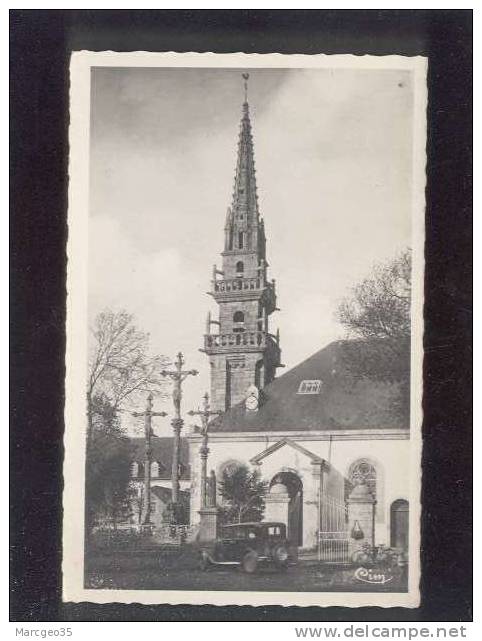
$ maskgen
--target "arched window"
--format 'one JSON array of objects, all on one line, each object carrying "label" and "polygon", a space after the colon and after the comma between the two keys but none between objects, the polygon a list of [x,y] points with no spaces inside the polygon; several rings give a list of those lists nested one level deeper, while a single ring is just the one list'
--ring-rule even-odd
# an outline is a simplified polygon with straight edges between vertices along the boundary
[{"label": "arched window", "polygon": [[244,247],[244,234],[243,232],[239,232],[238,235],[238,247],[239,249],[243,249]]},{"label": "arched window", "polygon": [[131,474],[133,478],[137,478],[139,475],[139,466],[137,462],[135,460],[132,464],[131,470]]},{"label": "arched window", "polygon": [[244,272],[244,264],[242,261],[238,261],[236,265],[236,271],[237,275],[242,275]]},{"label": "arched window", "polygon": [[377,472],[375,466],[367,459],[359,459],[350,466],[348,476],[348,485],[347,490],[349,494],[353,488],[353,487],[361,483],[366,483],[371,493],[375,500],[377,499]]},{"label": "arched window", "polygon": [[159,473],[160,469],[159,463],[157,461],[153,461],[151,465],[151,473],[152,477],[157,478],[159,477]]},{"label": "arched window", "polygon": [[241,311],[236,311],[233,316],[233,332],[243,332],[245,328],[244,325],[245,320],[244,313]]}]

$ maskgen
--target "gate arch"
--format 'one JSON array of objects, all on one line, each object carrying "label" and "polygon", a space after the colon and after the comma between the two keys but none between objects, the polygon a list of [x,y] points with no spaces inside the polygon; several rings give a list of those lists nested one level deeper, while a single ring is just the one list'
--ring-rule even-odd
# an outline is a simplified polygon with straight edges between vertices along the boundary
[{"label": "gate arch", "polygon": [[285,486],[289,497],[288,512],[288,536],[295,545],[302,546],[303,542],[303,484],[301,479],[295,472],[287,471],[283,471],[276,474],[272,479],[270,483],[270,489],[277,485],[281,485]]}]

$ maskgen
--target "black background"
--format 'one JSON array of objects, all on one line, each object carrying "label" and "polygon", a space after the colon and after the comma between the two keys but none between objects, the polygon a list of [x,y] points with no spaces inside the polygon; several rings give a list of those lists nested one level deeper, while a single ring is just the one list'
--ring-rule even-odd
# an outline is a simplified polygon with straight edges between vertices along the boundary
[{"label": "black background", "polygon": [[[11,468],[11,621],[141,620],[186,621],[244,620],[329,621],[467,621],[472,619],[472,443],[471,439],[472,233],[472,10],[133,10],[11,10],[10,15],[11,75]],[[422,605],[419,609],[256,607],[102,605],[61,603],[61,540],[66,269],[69,57],[72,49],[132,51],[180,51],[385,54],[425,55],[429,57],[428,168],[426,227],[426,270],[422,525]]]}]

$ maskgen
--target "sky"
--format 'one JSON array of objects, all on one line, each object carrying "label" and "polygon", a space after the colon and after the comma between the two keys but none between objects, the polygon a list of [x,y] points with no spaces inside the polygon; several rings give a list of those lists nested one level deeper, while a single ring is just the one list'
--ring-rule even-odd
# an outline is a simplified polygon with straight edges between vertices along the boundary
[{"label": "sky", "polygon": [[[213,263],[221,265],[226,209],[231,203],[243,90],[241,69],[185,68],[99,68],[92,68],[89,209],[89,322],[103,309],[126,310],[135,315],[138,326],[150,334],[153,352],[173,357],[180,350],[184,353],[187,367],[199,370],[199,376],[189,378],[184,385],[183,410],[196,409],[209,385],[207,356],[200,352],[208,309],[216,319],[216,305],[208,294]],[[279,311],[271,316],[271,332],[280,329],[283,364],[289,369],[332,341],[345,336],[334,316],[339,302],[359,280],[368,275],[374,263],[387,261],[410,244],[411,233],[413,90],[410,70],[327,69],[250,69],[249,94],[260,212],[265,219],[269,276],[276,279]],[[154,427],[158,435],[170,434],[169,419],[159,419]],[[156,401],[156,409],[171,410],[169,401]]]}]

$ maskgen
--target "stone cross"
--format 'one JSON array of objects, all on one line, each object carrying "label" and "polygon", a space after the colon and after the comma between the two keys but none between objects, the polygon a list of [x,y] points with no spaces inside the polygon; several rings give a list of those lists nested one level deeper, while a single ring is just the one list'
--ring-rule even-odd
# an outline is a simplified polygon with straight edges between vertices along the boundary
[{"label": "stone cross", "polygon": [[172,467],[172,501],[174,514],[177,514],[177,507],[179,500],[179,461],[180,439],[180,433],[183,425],[183,421],[181,417],[182,384],[187,377],[191,375],[194,376],[198,374],[198,370],[193,370],[183,371],[184,360],[183,355],[180,351],[175,362],[175,370],[170,371],[166,370],[161,371],[161,376],[171,378],[173,382],[173,389],[172,396],[175,413],[174,417],[171,422],[173,428],[174,436]]},{"label": "stone cross", "polygon": [[208,443],[208,429],[209,417],[219,415],[222,413],[220,412],[210,410],[209,399],[208,393],[206,392],[203,398],[203,409],[199,411],[194,411],[192,410],[187,413],[191,416],[200,416],[202,424],[202,444],[200,449],[201,469],[201,508],[207,507],[207,460],[209,452]]},{"label": "stone cross", "polygon": [[159,416],[164,417],[168,415],[164,412],[152,412],[153,402],[153,396],[150,392],[147,399],[145,412],[132,412],[133,417],[144,417],[145,458],[144,463],[144,513],[143,524],[147,525],[151,524],[150,518],[151,514],[151,499],[150,495],[151,477],[151,467],[152,451],[151,447],[152,427],[152,416]]}]

